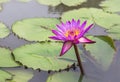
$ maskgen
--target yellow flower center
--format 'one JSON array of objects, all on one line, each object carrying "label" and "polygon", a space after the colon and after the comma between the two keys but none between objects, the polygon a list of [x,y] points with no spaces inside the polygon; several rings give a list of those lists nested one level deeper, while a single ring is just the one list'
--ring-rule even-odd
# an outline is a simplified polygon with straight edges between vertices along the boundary
[{"label": "yellow flower center", "polygon": [[67,36],[65,37],[72,36],[73,37],[78,35],[79,33],[80,35],[80,30],[76,29],[74,30],[70,30],[66,31],[64,35]]}]

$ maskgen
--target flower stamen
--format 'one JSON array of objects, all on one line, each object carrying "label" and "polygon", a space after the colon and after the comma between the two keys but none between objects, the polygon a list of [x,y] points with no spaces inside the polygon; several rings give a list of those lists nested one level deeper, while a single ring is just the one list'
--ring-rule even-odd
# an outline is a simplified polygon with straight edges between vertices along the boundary
[{"label": "flower stamen", "polygon": [[74,30],[70,30],[66,31],[64,35],[65,35],[65,37],[71,36],[72,37],[78,36],[80,34],[80,30],[76,29]]}]

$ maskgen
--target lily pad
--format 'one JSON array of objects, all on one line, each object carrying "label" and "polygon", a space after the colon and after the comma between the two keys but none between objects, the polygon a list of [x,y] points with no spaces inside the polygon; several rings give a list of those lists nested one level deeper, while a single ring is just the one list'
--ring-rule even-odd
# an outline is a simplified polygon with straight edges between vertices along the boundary
[{"label": "lily pad", "polygon": [[29,45],[22,46],[18,48],[13,51],[15,58],[16,61],[18,61],[24,65],[29,66],[27,67],[32,67],[33,69],[37,69],[39,68],[43,70],[52,70],[55,71],[53,70],[65,69],[69,64],[69,66],[76,62],[76,57],[74,51],[74,50],[72,47],[71,50],[68,51],[64,56],[60,57],[59,56],[62,44],[63,43],[53,43],[49,42],[51,43],[37,43]]},{"label": "lily pad", "polygon": [[49,76],[46,82],[96,82],[98,81],[92,78],[82,76],[81,77],[79,72],[74,72],[71,71],[67,72],[62,72],[54,74]]},{"label": "lily pad", "polygon": [[106,30],[106,31],[110,37],[111,37],[116,40],[120,40],[120,26],[118,25],[116,26],[112,26],[110,29]]},{"label": "lily pad", "polygon": [[0,0],[0,5],[2,3],[9,2],[11,0]]},{"label": "lily pad", "polygon": [[7,79],[12,79],[12,75],[9,73],[5,71],[1,70],[0,71],[0,82],[6,82]]},{"label": "lily pad", "polygon": [[113,25],[110,29],[106,30],[106,32],[111,33],[120,33],[120,26],[118,25],[114,26]]},{"label": "lily pad", "polygon": [[53,6],[56,6],[60,4],[61,2],[60,1],[62,0],[36,0],[41,4]]},{"label": "lily pad", "polygon": [[98,36],[94,37],[90,36],[89,38],[90,38],[95,41],[97,42],[95,44],[87,45],[85,46],[86,50],[90,52],[90,54],[95,60],[99,65],[99,67],[100,65],[102,69],[107,70],[111,64],[113,60],[114,55],[116,51],[116,49],[115,49],[113,41],[110,37],[106,36]]},{"label": "lily pad", "polygon": [[33,0],[18,0],[16,1],[23,2],[28,2]]},{"label": "lily pad", "polygon": [[76,6],[82,4],[82,3],[88,1],[86,0],[61,0],[62,3],[68,6]]},{"label": "lily pad", "polygon": [[100,26],[107,29],[111,27],[109,26],[117,25],[115,24],[120,24],[120,20],[119,22],[120,18],[120,16],[116,14],[107,13],[102,10],[103,9],[91,8],[80,8],[82,9],[68,11],[68,12],[63,13],[62,17],[62,21],[65,21],[73,19],[73,18],[77,20],[78,19],[80,19],[82,22],[86,20],[88,21],[88,24],[93,23],[95,23]]},{"label": "lily pad", "polygon": [[101,1],[103,2],[99,5],[106,11],[113,12],[119,12],[120,10],[120,4],[119,6],[120,0],[104,0],[106,1]]},{"label": "lily pad", "polygon": [[9,35],[10,31],[9,30],[4,24],[0,22],[0,38],[3,38]]},{"label": "lily pad", "polygon": [[75,1],[71,0],[37,0],[38,2],[45,5],[56,6],[60,4],[61,3],[62,3],[68,6],[76,6],[82,4],[84,2],[86,2],[86,0],[73,0]]},{"label": "lily pad", "polygon": [[112,38],[116,40],[120,40],[120,33],[109,33],[108,35]]},{"label": "lily pad", "polygon": [[11,51],[9,49],[1,48],[0,49],[0,67],[14,67],[19,66],[13,59],[12,54],[11,56]]},{"label": "lily pad", "polygon": [[21,21],[18,21],[14,24],[13,24],[12,28],[13,32],[21,38],[23,38],[30,41],[41,41],[50,40],[48,37],[54,34],[51,32],[51,29],[55,29],[56,28],[56,24],[60,23],[59,22],[59,20],[54,18],[31,18],[29,19],[25,19]]},{"label": "lily pad", "polygon": [[16,69],[9,69],[5,70],[7,71],[13,75],[13,78],[10,80],[5,81],[7,82],[28,82],[31,78],[32,80],[33,75],[32,71],[18,68],[14,68]]},{"label": "lily pad", "polygon": [[[76,9],[74,10],[69,11],[62,14],[62,21],[65,21],[63,22],[74,19],[76,20],[80,19],[81,22],[85,21],[86,19],[88,24],[94,23],[93,19],[89,11],[87,10],[90,10],[86,8],[82,8],[77,10]],[[88,12],[89,12],[89,13],[88,14]]]},{"label": "lily pad", "polygon": [[94,7],[93,9],[91,8],[90,10],[93,17],[93,19],[97,25],[98,25],[104,28],[109,29],[111,26],[118,25],[120,24],[120,15],[109,13],[107,13],[100,9],[96,9]]}]

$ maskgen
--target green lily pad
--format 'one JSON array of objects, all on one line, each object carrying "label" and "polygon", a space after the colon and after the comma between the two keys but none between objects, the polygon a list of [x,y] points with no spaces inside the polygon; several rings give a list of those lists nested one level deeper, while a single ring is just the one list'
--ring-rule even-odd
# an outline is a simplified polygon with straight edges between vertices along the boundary
[{"label": "green lily pad", "polygon": [[[82,22],[86,20],[87,20],[88,25],[92,23],[94,23],[91,15],[87,8],[82,8],[77,10],[73,10],[63,13],[62,16],[62,21],[65,21],[63,22],[70,20],[72,20],[74,18],[76,20],[80,19],[81,23]],[[88,14],[88,12],[89,12],[89,13]]]},{"label": "green lily pad", "polygon": [[116,40],[120,40],[120,33],[109,33],[108,35],[112,38]]},{"label": "green lily pad", "polygon": [[0,38],[3,38],[9,35],[10,31],[9,30],[4,24],[0,22]]},{"label": "green lily pad", "polygon": [[106,11],[113,12],[119,12],[120,10],[120,4],[119,6],[120,0],[106,0],[104,1],[99,5]]},{"label": "green lily pad", "polygon": [[0,0],[0,5],[2,3],[9,2],[11,0]]},{"label": "green lily pad", "polygon": [[114,26],[112,27],[105,32],[112,33],[120,33],[120,26]]},{"label": "green lily pad", "polygon": [[51,70],[55,71],[53,70],[65,69],[69,64],[69,66],[76,62],[76,58],[73,48],[70,49],[64,56],[60,57],[59,56],[62,44],[63,43],[53,43],[49,42],[51,43],[37,43],[29,45],[22,46],[18,48],[13,51],[15,58],[16,61],[18,61],[24,65],[29,66],[27,67],[32,67],[33,69],[37,69],[39,68],[43,70]]},{"label": "green lily pad", "polygon": [[68,6],[76,6],[82,4],[84,2],[86,2],[86,0],[73,0],[75,1],[71,0],[37,0],[38,2],[45,5],[56,6],[60,4],[61,3],[62,3]]},{"label": "green lily pad", "polygon": [[76,6],[82,4],[82,3],[88,1],[86,0],[61,0],[62,3],[68,6]]},{"label": "green lily pad", "polygon": [[6,82],[7,79],[12,79],[12,75],[9,73],[5,71],[1,70],[0,71],[0,82]]},{"label": "green lily pad", "polygon": [[28,2],[33,0],[18,0],[16,1],[23,2]]},{"label": "green lily pad", "polygon": [[96,82],[98,81],[92,78],[82,76],[81,77],[79,72],[74,72],[71,71],[67,72],[62,72],[54,74],[49,76],[46,82]]},{"label": "green lily pad", "polygon": [[13,59],[12,54],[11,56],[11,51],[9,49],[1,48],[0,49],[0,67],[14,67],[19,66]]},{"label": "green lily pad", "polygon": [[52,34],[51,29],[55,29],[56,28],[56,24],[60,23],[59,22],[59,20],[54,18],[32,18],[30,19],[25,19],[21,21],[18,21],[14,24],[13,24],[12,28],[13,32],[21,38],[23,38],[30,41],[41,41],[50,40],[48,37],[53,35],[53,32]]},{"label": "green lily pad", "polygon": [[111,37],[116,40],[120,40],[120,26],[118,25],[116,26],[112,26],[110,29],[106,30],[106,31],[110,37]]},{"label": "green lily pad", "polygon": [[36,0],[41,4],[53,6],[56,6],[60,4],[61,2],[60,1],[62,0]]},{"label": "green lily pad", "polygon": [[88,21],[88,24],[95,23],[100,26],[107,29],[111,27],[109,26],[117,25],[115,24],[120,24],[120,20],[119,22],[120,18],[120,16],[116,14],[107,13],[100,9],[94,8],[80,8],[82,9],[68,11],[68,12],[63,13],[62,17],[62,21],[65,21],[73,19],[73,18],[77,20],[78,19],[80,19],[82,22],[86,20]]},{"label": "green lily pad", "polygon": [[104,28],[108,29],[112,26],[120,24],[120,15],[108,13],[105,12],[100,9],[93,9],[91,8],[90,10],[92,14],[93,18],[93,19],[97,25],[98,25]]},{"label": "green lily pad", "polygon": [[115,49],[113,41],[110,37],[106,36],[98,36],[94,37],[90,36],[89,38],[90,38],[95,41],[97,42],[95,44],[87,45],[85,46],[86,50],[90,52],[91,55],[95,60],[101,67],[102,68],[105,70],[107,70],[111,64],[113,60],[114,55],[116,51],[116,49]]},{"label": "green lily pad", "polygon": [[23,69],[16,68],[14,69],[9,69],[5,70],[7,71],[13,75],[13,79],[5,81],[8,82],[28,82],[31,78],[32,80],[33,75],[32,71]]}]

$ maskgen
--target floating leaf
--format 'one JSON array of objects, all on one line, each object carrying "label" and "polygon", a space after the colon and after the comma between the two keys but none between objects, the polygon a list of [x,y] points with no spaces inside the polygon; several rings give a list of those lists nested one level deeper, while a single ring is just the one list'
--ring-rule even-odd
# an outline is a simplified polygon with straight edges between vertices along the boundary
[{"label": "floating leaf", "polygon": [[120,25],[116,25],[118,26],[112,26],[110,29],[106,30],[106,31],[110,37],[114,38],[112,39],[120,40]]},{"label": "floating leaf", "polygon": [[106,32],[111,33],[120,33],[120,25],[116,25],[118,26],[114,26],[107,30]]},{"label": "floating leaf", "polygon": [[2,3],[9,2],[11,0],[0,0],[0,5]]},{"label": "floating leaf", "polygon": [[3,38],[9,35],[10,31],[8,29],[4,24],[0,22],[0,38]]},{"label": "floating leaf", "polygon": [[61,0],[62,3],[68,6],[76,6],[82,4],[84,2],[86,2],[86,0]]},{"label": "floating leaf", "polygon": [[12,29],[14,33],[20,37],[30,41],[41,41],[50,40],[48,37],[52,35],[53,35],[53,34],[50,29],[52,29],[56,27],[56,24],[60,23],[58,22],[60,21],[54,18],[32,18],[30,19],[25,19],[21,21],[16,22],[13,26]]},{"label": "floating leaf", "polygon": [[18,0],[16,1],[23,2],[28,2],[33,0]]},{"label": "floating leaf", "polygon": [[72,60],[76,60],[74,53],[74,50],[72,49],[65,54],[64,56],[60,57],[59,56],[62,44],[63,43],[34,43],[36,44],[26,45],[16,49],[13,51],[15,58],[16,61],[18,61],[24,65],[29,66],[27,67],[32,67],[33,69],[37,69],[39,68],[43,70],[53,70],[53,71],[55,70],[64,69],[69,65],[73,64],[73,63],[77,61],[69,61]]},{"label": "floating leaf", "polygon": [[6,82],[7,79],[12,79],[12,75],[5,71],[1,70],[0,71],[0,82]]},{"label": "floating leaf", "polygon": [[81,77],[79,72],[74,72],[71,71],[67,72],[62,72],[54,74],[49,76],[46,82],[96,82],[98,81],[92,78],[82,76]]},{"label": "floating leaf", "polygon": [[109,33],[108,35],[114,39],[116,40],[120,40],[120,33]]},{"label": "floating leaf", "polygon": [[61,3],[60,0],[36,0],[40,3],[46,5],[56,6],[60,4]]},{"label": "floating leaf", "polygon": [[70,20],[74,18],[75,19],[80,19],[82,21],[86,20],[90,23],[87,24],[94,23],[95,21],[96,24],[104,28],[108,28],[106,29],[111,28],[109,27],[117,24],[120,24],[120,16],[116,14],[113,14],[107,13],[100,9],[92,8],[80,8],[82,9],[74,10],[63,13],[62,17],[62,21],[65,21]]},{"label": "floating leaf", "polygon": [[11,56],[11,51],[9,49],[1,48],[0,49],[0,67],[15,67],[19,65],[13,60],[12,54]]},{"label": "floating leaf", "polygon": [[9,80],[6,81],[8,82],[28,82],[31,78],[32,80],[33,75],[32,71],[18,68],[14,68],[16,69],[6,69],[6,71],[7,71],[13,75],[13,79]]},{"label": "floating leaf", "polygon": [[[62,17],[62,21],[65,21],[63,22],[70,20],[72,20],[74,18],[76,20],[80,19],[82,22],[86,20],[90,23],[88,25],[92,23],[93,23],[92,17],[90,13],[87,8],[80,8],[82,9],[68,11],[68,12],[63,13]],[[88,14],[88,12],[89,12],[89,13]]]},{"label": "floating leaf", "polygon": [[95,44],[87,45],[85,46],[86,50],[90,52],[91,56],[95,59],[98,64],[101,65],[101,69],[102,67],[105,71],[108,67],[109,69],[109,65],[110,67],[112,60],[113,62],[113,58],[115,53],[115,49],[113,41],[110,37],[106,36],[99,36],[93,37],[91,36],[90,38],[95,41],[97,42]]},{"label": "floating leaf", "polygon": [[100,9],[95,9],[91,8],[90,10],[93,17],[93,19],[97,25],[99,25],[103,27],[104,28],[108,29],[112,26],[115,25],[120,24],[120,15],[108,13],[105,12]]},{"label": "floating leaf", "polygon": [[86,0],[73,0],[75,1],[71,0],[37,0],[39,3],[52,6],[56,6],[60,4],[61,3],[62,3],[68,6],[76,6],[82,4],[84,2],[86,2]]},{"label": "floating leaf", "polygon": [[115,12],[119,12],[120,10],[120,4],[119,6],[120,0],[106,0],[104,1],[100,4],[101,8],[102,6],[105,11]]}]

